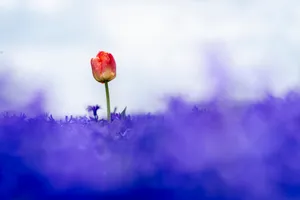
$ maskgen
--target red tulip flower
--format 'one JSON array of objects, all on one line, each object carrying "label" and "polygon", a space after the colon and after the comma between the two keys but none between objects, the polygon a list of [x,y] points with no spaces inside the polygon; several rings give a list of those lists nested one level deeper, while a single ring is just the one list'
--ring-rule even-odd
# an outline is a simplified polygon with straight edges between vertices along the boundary
[{"label": "red tulip flower", "polygon": [[95,57],[90,60],[91,64],[93,76],[95,79],[97,81],[105,84],[106,95],[107,103],[107,120],[109,121],[111,120],[110,103],[109,90],[108,86],[108,82],[112,80],[116,77],[116,63],[114,58],[111,53],[100,51]]},{"label": "red tulip flower", "polygon": [[110,53],[102,51],[100,51],[95,58],[92,58],[91,61],[92,70],[94,78],[99,82],[102,83],[108,82],[112,80],[116,77],[116,63],[114,57]]}]

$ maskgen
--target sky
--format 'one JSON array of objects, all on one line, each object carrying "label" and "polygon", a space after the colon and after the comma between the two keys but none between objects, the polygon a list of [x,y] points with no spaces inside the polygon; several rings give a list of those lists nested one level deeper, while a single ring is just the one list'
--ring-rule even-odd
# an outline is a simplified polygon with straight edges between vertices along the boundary
[{"label": "sky", "polygon": [[99,115],[105,115],[105,87],[93,79],[89,60],[101,50],[112,52],[117,63],[117,78],[109,83],[111,95],[111,106],[121,109],[127,106],[129,112],[153,112],[163,109],[167,95],[180,95],[191,101],[209,98],[220,85],[218,78],[227,79],[226,86],[232,96],[239,99],[258,98],[266,88],[279,95],[300,85],[300,1],[296,0],[178,0],[169,1],[146,0],[142,1],[126,0],[112,0],[108,1],[98,0],[0,0],[0,71],[11,71],[12,86],[6,94],[14,100],[26,102],[35,90],[46,90],[46,109],[55,116],[72,115],[85,115],[87,105],[100,104],[103,108]]}]

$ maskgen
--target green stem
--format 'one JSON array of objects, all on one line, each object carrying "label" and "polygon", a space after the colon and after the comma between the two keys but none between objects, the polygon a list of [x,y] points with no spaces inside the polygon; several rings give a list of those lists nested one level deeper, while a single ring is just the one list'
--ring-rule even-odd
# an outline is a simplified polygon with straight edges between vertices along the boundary
[{"label": "green stem", "polygon": [[110,98],[109,91],[108,82],[105,82],[106,97],[107,105],[107,119],[109,123],[111,121],[111,117],[110,104]]}]

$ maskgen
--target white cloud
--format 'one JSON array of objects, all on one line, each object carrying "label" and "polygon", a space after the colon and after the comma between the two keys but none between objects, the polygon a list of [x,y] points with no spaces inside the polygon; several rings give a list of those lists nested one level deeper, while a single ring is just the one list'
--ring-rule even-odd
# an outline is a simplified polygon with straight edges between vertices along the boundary
[{"label": "white cloud", "polygon": [[13,9],[17,6],[17,1],[19,0],[1,0],[0,3],[0,10],[4,10],[9,11]]},{"label": "white cloud", "polygon": [[29,11],[38,12],[36,13],[55,15],[57,12],[62,11],[68,7],[70,5],[71,1],[69,0],[24,0],[25,3],[26,1],[26,7],[27,7]]},{"label": "white cloud", "polygon": [[52,14],[52,15],[67,8],[67,7],[71,5],[72,1],[70,0],[41,0],[43,1],[37,0],[1,0],[0,3],[0,10],[13,11],[13,10],[21,8],[21,10],[27,10],[31,12],[35,12],[41,14]]}]

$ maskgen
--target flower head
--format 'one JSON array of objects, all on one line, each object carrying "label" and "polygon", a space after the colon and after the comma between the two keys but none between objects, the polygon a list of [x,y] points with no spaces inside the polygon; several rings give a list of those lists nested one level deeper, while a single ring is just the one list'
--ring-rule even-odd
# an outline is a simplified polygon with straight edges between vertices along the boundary
[{"label": "flower head", "polygon": [[103,83],[108,82],[112,80],[116,77],[116,63],[114,58],[111,53],[106,52],[104,51],[100,51],[97,55],[97,56],[91,59],[91,64],[93,76],[98,82]]},{"label": "flower head", "polygon": [[98,119],[97,111],[101,108],[100,107],[99,105],[94,105],[96,106],[88,106],[86,110],[89,112],[92,112],[95,119]]}]

